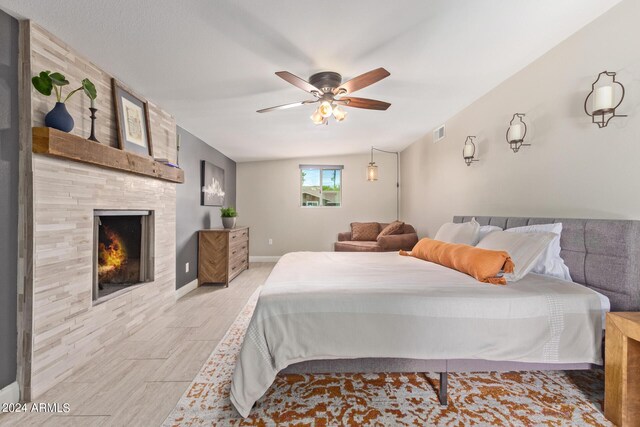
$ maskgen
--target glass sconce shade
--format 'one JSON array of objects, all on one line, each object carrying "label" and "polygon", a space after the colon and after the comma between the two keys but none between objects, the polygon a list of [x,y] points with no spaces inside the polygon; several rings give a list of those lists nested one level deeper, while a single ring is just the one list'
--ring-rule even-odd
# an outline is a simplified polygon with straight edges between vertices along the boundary
[{"label": "glass sconce shade", "polygon": [[324,118],[318,110],[317,108],[312,115],[310,117],[314,124],[318,125],[323,123],[324,122]]},{"label": "glass sconce shade", "polygon": [[476,147],[473,141],[477,136],[467,136],[464,144],[463,151],[463,158],[468,167],[473,162],[479,161],[475,158]]},{"label": "glass sconce shade", "polygon": [[333,105],[328,101],[323,101],[317,109],[313,113],[310,117],[314,124],[318,125],[323,124],[328,124],[328,119],[332,114],[338,123],[339,122],[344,121],[347,115],[347,113],[344,109],[339,106]]},{"label": "glass sconce shade", "polygon": [[378,166],[374,164],[376,163],[371,162],[367,168],[367,180],[370,181],[377,181],[378,179]]},{"label": "glass sconce shade", "polygon": [[515,113],[512,118],[509,124],[506,134],[506,139],[514,153],[517,153],[522,146],[530,146],[530,144],[525,144],[524,141],[527,131],[527,126],[523,119],[523,117],[526,115],[522,113]]},{"label": "glass sconce shade", "polygon": [[[615,117],[628,117],[625,115],[617,114],[616,110],[620,106],[624,99],[625,93],[625,89],[623,85],[616,80],[616,72],[603,71],[598,76],[596,80],[592,83],[592,90],[587,96],[584,103],[584,110],[586,114],[592,118],[592,123],[597,124],[599,128],[603,128],[607,126],[610,120]],[[616,104],[616,87],[620,87],[621,93],[619,101]],[[605,79],[610,77],[610,82],[600,82],[603,75]],[[589,98],[592,98],[590,107],[589,105]]]},{"label": "glass sconce shade", "polygon": [[339,106],[334,106],[332,112],[334,117],[336,121],[340,122],[343,121],[346,117],[347,113],[344,109]]},{"label": "glass sconce shade", "polygon": [[318,112],[325,118],[326,118],[332,115],[333,109],[332,104],[327,101],[323,101],[318,109]]}]

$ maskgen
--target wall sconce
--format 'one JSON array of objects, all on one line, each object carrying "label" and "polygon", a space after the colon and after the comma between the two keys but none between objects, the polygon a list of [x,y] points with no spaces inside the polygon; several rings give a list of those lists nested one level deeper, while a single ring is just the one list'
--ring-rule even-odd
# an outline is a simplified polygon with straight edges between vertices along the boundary
[{"label": "wall sconce", "polygon": [[[616,80],[616,72],[603,71],[598,76],[596,80],[592,84],[592,89],[585,99],[584,106],[585,113],[592,118],[592,123],[596,123],[600,129],[607,126],[610,120],[615,117],[627,117],[627,115],[622,115],[616,114],[616,110],[621,104],[624,98],[625,92],[624,86]],[[611,82],[597,87],[595,86],[603,75],[611,78]],[[615,104],[615,85],[619,85],[622,91],[620,100]],[[590,97],[592,97],[592,105],[590,111],[588,108],[588,102]]]},{"label": "wall sconce", "polygon": [[527,131],[527,127],[525,122],[523,121],[524,113],[515,113],[512,118],[509,124],[506,134],[506,139],[514,153],[517,153],[522,146],[530,146],[531,144],[523,144]]},{"label": "wall sconce", "polygon": [[399,153],[395,152],[387,151],[371,147],[371,160],[367,169],[367,180],[371,182],[378,180],[378,166],[375,164],[373,154],[374,150],[377,151],[389,154],[393,154],[396,155],[396,201],[397,219],[399,219],[399,178],[400,174],[399,167],[400,169]]},{"label": "wall sconce", "polygon": [[477,162],[480,160],[475,159],[476,146],[473,140],[477,137],[475,136],[467,136],[464,144],[463,153],[463,157],[466,164],[470,166],[472,162]]}]

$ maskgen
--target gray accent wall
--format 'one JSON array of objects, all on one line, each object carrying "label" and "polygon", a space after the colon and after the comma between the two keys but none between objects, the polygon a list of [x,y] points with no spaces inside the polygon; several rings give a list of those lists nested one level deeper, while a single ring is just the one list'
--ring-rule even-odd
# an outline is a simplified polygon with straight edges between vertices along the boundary
[{"label": "gray accent wall", "polygon": [[0,389],[16,381],[17,333],[16,316],[17,302],[17,237],[18,215],[18,46],[18,21],[0,10]]},{"label": "gray accent wall", "polygon": [[[201,206],[200,202],[201,176],[200,178],[201,160],[205,160],[225,170],[225,206],[236,206],[236,163],[214,148],[182,128],[178,127],[178,134],[180,138],[179,163],[185,174],[185,184],[177,184],[176,241],[176,288],[179,288],[191,282],[197,278],[197,270],[198,230],[212,228],[222,228],[219,207]],[[189,265],[189,272],[185,272],[185,265],[188,261]]]}]

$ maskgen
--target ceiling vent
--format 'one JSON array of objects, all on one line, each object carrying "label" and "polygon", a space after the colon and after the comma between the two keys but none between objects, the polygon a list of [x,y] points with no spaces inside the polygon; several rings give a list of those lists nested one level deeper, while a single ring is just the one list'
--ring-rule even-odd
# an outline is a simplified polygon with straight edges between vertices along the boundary
[{"label": "ceiling vent", "polygon": [[445,126],[444,124],[434,130],[433,133],[433,143],[438,142],[443,139],[445,138]]}]

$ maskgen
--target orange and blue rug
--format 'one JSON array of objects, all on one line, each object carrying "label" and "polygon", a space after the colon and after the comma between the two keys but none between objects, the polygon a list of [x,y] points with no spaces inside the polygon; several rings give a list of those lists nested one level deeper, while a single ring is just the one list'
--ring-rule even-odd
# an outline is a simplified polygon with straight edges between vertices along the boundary
[{"label": "orange and blue rug", "polygon": [[449,404],[446,408],[439,405],[436,392],[438,384],[438,374],[340,374],[324,375],[312,374],[279,376],[269,390],[256,404],[248,418],[244,419],[236,412],[229,399],[230,384],[236,360],[260,290],[254,294],[166,420],[163,426],[611,426],[602,413],[604,375],[602,370],[557,372],[543,371],[497,373],[449,373]]}]

